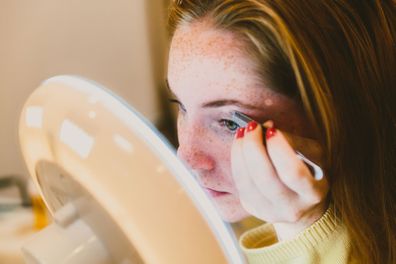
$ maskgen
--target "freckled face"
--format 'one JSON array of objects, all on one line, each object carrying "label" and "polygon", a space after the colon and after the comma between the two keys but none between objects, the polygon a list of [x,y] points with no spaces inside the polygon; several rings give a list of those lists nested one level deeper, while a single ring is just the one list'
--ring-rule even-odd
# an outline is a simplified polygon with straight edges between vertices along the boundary
[{"label": "freckled face", "polygon": [[208,22],[204,21],[181,26],[176,30],[171,43],[168,66],[168,78],[169,86],[179,102],[178,131],[179,144],[178,153],[179,157],[193,170],[197,173],[199,182],[210,194],[224,220],[232,222],[239,221],[248,215],[239,202],[238,195],[231,174],[230,153],[236,125],[230,121],[233,111],[239,111],[248,115],[261,122],[268,120],[273,120],[277,128],[299,135],[304,135],[306,121],[302,112],[295,102],[287,97],[274,92],[259,81],[254,71],[254,64],[243,51],[243,43],[232,33],[214,29]]}]

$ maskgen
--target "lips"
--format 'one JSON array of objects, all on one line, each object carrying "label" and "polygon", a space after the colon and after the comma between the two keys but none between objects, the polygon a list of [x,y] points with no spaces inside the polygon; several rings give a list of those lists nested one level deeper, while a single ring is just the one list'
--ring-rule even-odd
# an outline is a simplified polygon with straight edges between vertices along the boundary
[{"label": "lips", "polygon": [[204,188],[208,193],[211,197],[218,197],[226,195],[231,193],[227,192],[218,191],[208,188],[204,187]]},{"label": "lips", "polygon": [[222,188],[223,190],[218,190],[215,189],[210,186],[217,186],[217,188],[221,187],[214,183],[215,182],[210,182],[207,180],[203,180],[205,179],[212,178],[217,178],[216,176],[210,175],[203,175],[197,171],[195,170],[193,170],[194,175],[195,175],[198,182],[205,191],[212,197],[217,197],[233,193],[229,191],[223,191],[226,188]]}]

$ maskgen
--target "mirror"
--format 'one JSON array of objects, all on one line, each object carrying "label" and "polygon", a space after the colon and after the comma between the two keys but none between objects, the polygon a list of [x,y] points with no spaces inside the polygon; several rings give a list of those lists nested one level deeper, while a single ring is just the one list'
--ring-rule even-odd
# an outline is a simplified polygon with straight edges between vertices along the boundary
[{"label": "mirror", "polygon": [[91,81],[76,76],[57,76],[43,82],[27,100],[20,118],[19,134],[22,153],[28,169],[53,218],[53,222],[38,234],[22,248],[27,263],[80,263],[173,263],[245,263],[230,226],[222,221],[207,195],[195,180],[193,174],[177,159],[174,149],[159,132],[136,111],[107,89]]}]

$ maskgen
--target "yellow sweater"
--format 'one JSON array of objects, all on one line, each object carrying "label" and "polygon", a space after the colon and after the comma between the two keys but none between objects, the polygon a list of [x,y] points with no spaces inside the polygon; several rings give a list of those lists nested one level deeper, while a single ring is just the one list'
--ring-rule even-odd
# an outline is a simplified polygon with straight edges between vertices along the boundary
[{"label": "yellow sweater", "polygon": [[307,263],[334,264],[354,263],[350,258],[350,240],[346,230],[342,224],[335,216],[333,208],[329,208],[323,216],[311,226],[302,232],[293,239],[279,242],[277,241],[276,234],[271,224],[265,224],[244,233],[240,239],[240,244],[250,264],[266,263],[309,264]]}]

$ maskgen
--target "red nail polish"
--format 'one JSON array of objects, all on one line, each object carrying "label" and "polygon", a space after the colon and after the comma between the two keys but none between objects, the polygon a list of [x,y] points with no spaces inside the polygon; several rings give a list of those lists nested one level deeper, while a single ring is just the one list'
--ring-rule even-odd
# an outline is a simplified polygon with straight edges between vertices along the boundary
[{"label": "red nail polish", "polygon": [[247,132],[253,131],[257,126],[257,122],[253,121],[249,122],[246,128]]},{"label": "red nail polish", "polygon": [[241,138],[245,135],[244,134],[245,128],[243,127],[239,128],[238,127],[235,137],[236,139]]},{"label": "red nail polish", "polygon": [[266,130],[266,138],[267,140],[272,137],[276,134],[276,129],[273,127],[269,128]]}]

